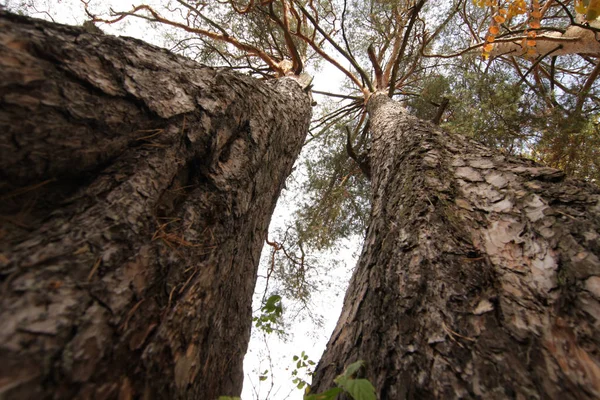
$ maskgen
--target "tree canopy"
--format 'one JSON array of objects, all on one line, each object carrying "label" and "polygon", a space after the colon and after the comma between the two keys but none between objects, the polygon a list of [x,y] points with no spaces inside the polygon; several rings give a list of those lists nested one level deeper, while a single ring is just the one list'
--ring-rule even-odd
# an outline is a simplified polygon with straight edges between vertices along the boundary
[{"label": "tree canopy", "polygon": [[[330,100],[322,100],[321,115],[313,126],[311,141],[321,140],[324,147],[336,141],[338,150],[347,147],[343,140],[330,140],[329,135],[347,136],[347,125],[350,129],[351,141],[358,141],[354,154],[359,155],[368,141],[360,135],[367,121],[364,111],[365,99],[376,90],[384,90],[422,117],[434,119],[439,111],[439,120],[449,129],[458,128],[502,149],[536,158],[584,179],[597,180],[596,153],[588,150],[594,142],[598,97],[596,80],[600,70],[597,61],[600,49],[595,39],[599,5],[594,1],[456,0],[449,2],[434,0],[320,0],[244,0],[194,1],[172,0],[167,2],[141,2],[128,9],[107,9],[101,2],[81,1],[88,15],[97,23],[117,23],[133,17],[177,28],[166,35],[165,42],[171,48],[206,64],[226,66],[266,78],[312,71],[328,62],[344,74],[345,80],[337,91],[315,87],[314,93],[328,95]],[[327,174],[345,176],[354,170],[349,163],[345,172]],[[36,1],[23,2],[22,7],[35,7]],[[447,82],[445,89],[439,86],[444,78]],[[339,161],[335,167],[344,168]]]}]

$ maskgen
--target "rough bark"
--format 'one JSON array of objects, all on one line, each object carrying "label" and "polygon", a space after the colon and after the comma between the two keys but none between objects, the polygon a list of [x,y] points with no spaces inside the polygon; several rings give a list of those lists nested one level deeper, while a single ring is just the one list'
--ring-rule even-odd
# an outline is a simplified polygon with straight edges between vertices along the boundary
[{"label": "rough bark", "polygon": [[370,223],[362,252],[345,299],[342,314],[315,374],[315,392],[334,386],[333,379],[346,365],[360,359],[366,361],[365,375],[376,387],[379,399],[479,398],[484,399],[591,399],[600,397],[600,234],[600,190],[582,182],[566,179],[560,171],[543,167],[528,160],[502,155],[460,135],[453,135],[407,114],[398,104],[379,94],[369,101],[373,141],[371,155],[373,205]]},{"label": "rough bark", "polygon": [[310,99],[292,78],[271,82],[259,81],[224,70],[211,69],[134,39],[90,34],[80,29],[0,13],[0,200],[2,241],[0,247],[0,399],[133,399],[213,399],[221,395],[240,395],[243,359],[250,334],[252,296],[260,253],[275,203],[303,143],[310,119]]}]

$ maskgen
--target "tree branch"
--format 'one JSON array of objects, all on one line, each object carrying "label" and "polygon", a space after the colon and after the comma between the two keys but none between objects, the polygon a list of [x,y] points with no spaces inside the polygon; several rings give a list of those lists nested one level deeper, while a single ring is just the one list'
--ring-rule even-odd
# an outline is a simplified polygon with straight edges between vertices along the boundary
[{"label": "tree branch", "polygon": [[147,16],[136,14],[140,11],[146,11],[150,13],[154,21],[163,23],[175,27],[180,28],[188,32],[211,38],[211,39],[226,42],[243,51],[249,55],[254,55],[262,59],[277,75],[282,76],[286,74],[274,59],[262,50],[254,46],[241,42],[235,38],[225,34],[213,32],[198,28],[194,28],[184,24],[167,19],[161,16],[153,9],[146,5],[135,6],[130,12],[113,12],[116,18],[110,20],[98,18],[94,18],[94,21],[111,24],[119,21],[128,16],[132,16],[140,18],[149,19]]},{"label": "tree branch", "polygon": [[412,14],[407,28],[405,32],[404,38],[399,52],[393,65],[391,76],[389,80],[389,86],[388,97],[392,98],[396,87],[395,82],[396,81],[400,62],[404,54],[408,41],[411,32],[419,12],[425,3],[426,0],[419,0],[419,2],[414,6]]},{"label": "tree branch", "polygon": [[384,89],[384,81],[383,72],[379,63],[372,44],[370,44],[367,51],[375,73],[375,89],[377,90]]},{"label": "tree branch", "polygon": [[432,120],[432,121],[435,125],[439,125],[441,122],[444,113],[446,109],[449,104],[449,99],[445,97],[444,97],[442,101],[438,106],[437,112],[435,116]]},{"label": "tree branch", "polygon": [[367,156],[365,155],[361,157],[357,156],[352,146],[351,139],[351,132],[348,126],[344,125],[347,135],[346,148],[348,156],[357,163],[361,170],[368,179],[371,179],[371,171]]},{"label": "tree branch", "polygon": [[575,113],[580,113],[583,107],[584,102],[586,97],[592,86],[598,77],[600,73],[600,60],[595,67],[589,75],[585,83],[580,90],[577,97],[577,101],[575,109]]},{"label": "tree branch", "polygon": [[[340,53],[343,57],[347,59],[359,74],[367,86],[370,92],[375,92],[371,81],[368,75],[360,66],[353,57],[349,54],[342,48],[320,27],[318,23],[308,11],[298,2],[296,2],[297,6],[313,25],[316,30]],[[359,88],[364,86],[359,84]]]}]

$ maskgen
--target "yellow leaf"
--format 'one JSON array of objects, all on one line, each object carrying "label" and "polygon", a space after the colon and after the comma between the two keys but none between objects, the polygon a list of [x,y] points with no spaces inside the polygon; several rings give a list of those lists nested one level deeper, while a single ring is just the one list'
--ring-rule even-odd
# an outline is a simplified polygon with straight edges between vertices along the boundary
[{"label": "yellow leaf", "polygon": [[487,43],[487,44],[483,46],[483,49],[485,53],[490,53],[493,48],[493,44],[489,43]]},{"label": "yellow leaf", "polygon": [[497,35],[499,33],[499,29],[498,26],[492,25],[494,26],[490,26],[489,31],[489,33],[493,35]]},{"label": "yellow leaf", "polygon": [[589,5],[587,9],[586,17],[587,21],[592,21],[596,19],[600,14],[600,0],[590,0]]},{"label": "yellow leaf", "polygon": [[587,10],[587,8],[584,4],[583,1],[579,0],[580,1],[577,1],[575,5],[575,9],[576,13],[583,14],[585,14]]},{"label": "yellow leaf", "polygon": [[495,41],[495,36],[491,35],[488,35],[486,38],[486,42],[491,43]]},{"label": "yellow leaf", "polygon": [[505,17],[500,15],[496,15],[495,17],[494,15],[494,20],[499,24],[500,24],[504,23],[506,19]]},{"label": "yellow leaf", "polygon": [[540,11],[533,11],[530,15],[532,16],[530,17],[537,19],[541,18],[541,16],[542,16]]},{"label": "yellow leaf", "polygon": [[527,40],[527,46],[534,47],[536,45],[536,41],[534,40]]},{"label": "yellow leaf", "polygon": [[527,6],[525,2],[525,0],[513,0],[509,5],[508,15],[511,16],[519,15],[524,14],[527,10]]},{"label": "yellow leaf", "polygon": [[529,24],[529,26],[533,29],[538,29],[542,26],[541,25],[539,21],[531,21]]}]

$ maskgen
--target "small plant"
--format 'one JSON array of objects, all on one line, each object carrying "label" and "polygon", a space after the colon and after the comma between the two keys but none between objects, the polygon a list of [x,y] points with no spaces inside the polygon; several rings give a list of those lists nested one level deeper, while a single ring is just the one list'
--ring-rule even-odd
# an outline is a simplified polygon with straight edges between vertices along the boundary
[{"label": "small plant", "polygon": [[355,378],[356,373],[364,366],[364,361],[360,360],[349,365],[343,373],[335,378],[334,381],[337,386],[319,394],[312,394],[304,396],[304,400],[334,400],[337,396],[339,394],[343,392],[351,396],[355,400],[376,400],[375,389],[369,380],[365,379],[359,379]]},{"label": "small plant", "polygon": [[292,372],[292,376],[294,377],[292,382],[296,385],[298,389],[309,388],[310,384],[302,378],[298,376],[299,372],[303,369],[306,369],[305,375],[311,377],[313,373],[313,367],[316,363],[308,358],[308,357],[303,350],[300,356],[294,355],[292,360],[296,362],[296,367]]}]

